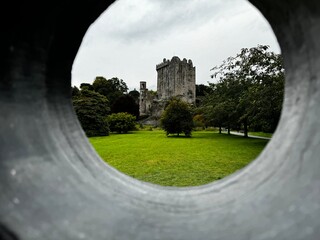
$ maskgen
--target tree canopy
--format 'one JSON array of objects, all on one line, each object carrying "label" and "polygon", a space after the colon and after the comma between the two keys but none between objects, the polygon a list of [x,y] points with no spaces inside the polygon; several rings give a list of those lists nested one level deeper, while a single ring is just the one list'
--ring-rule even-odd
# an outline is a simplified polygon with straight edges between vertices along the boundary
[{"label": "tree canopy", "polygon": [[100,94],[89,90],[85,89],[80,91],[80,94],[73,97],[73,105],[76,113],[83,129],[88,137],[95,136],[102,136],[109,135],[109,129],[108,124],[106,120],[107,115],[111,111],[108,105],[108,101],[106,97]]},{"label": "tree canopy", "polygon": [[139,104],[137,104],[135,100],[131,95],[127,94],[125,95],[123,95],[116,99],[111,108],[112,113],[116,113],[125,112],[130,114],[136,117],[136,120],[139,116]]},{"label": "tree canopy", "polygon": [[212,89],[208,86],[203,84],[198,84],[200,85],[196,85],[196,106],[200,106],[202,104],[203,100],[207,94],[208,94],[212,93]]},{"label": "tree canopy", "polygon": [[135,89],[131,91],[128,93],[132,98],[133,96],[133,98],[138,105],[139,103],[139,99],[140,95],[139,91],[138,91]]},{"label": "tree canopy", "polygon": [[180,133],[184,133],[186,137],[187,136],[191,136],[191,134],[193,127],[193,120],[191,111],[189,105],[178,98],[174,98],[170,100],[161,117],[161,125],[166,132],[167,135],[172,134],[176,134],[179,136]]},{"label": "tree canopy", "polygon": [[123,80],[116,77],[110,78],[112,79],[107,79],[103,77],[99,76],[97,76],[94,81],[92,85],[93,89],[97,92],[105,96],[106,96],[109,101],[110,106],[112,106],[116,100],[127,92],[128,88],[126,84]]},{"label": "tree canopy", "polygon": [[240,53],[233,57],[226,59],[222,64],[211,69],[213,71],[212,78],[218,79],[218,83],[211,83],[210,86],[213,92],[204,99],[206,117],[215,125],[220,127],[223,126],[237,128],[243,128],[246,137],[248,133],[248,127],[258,131],[273,132],[277,125],[281,113],[284,88],[284,69],[282,63],[282,58],[280,54],[269,51],[269,46],[263,45],[258,45],[257,47],[249,48],[243,48]]}]

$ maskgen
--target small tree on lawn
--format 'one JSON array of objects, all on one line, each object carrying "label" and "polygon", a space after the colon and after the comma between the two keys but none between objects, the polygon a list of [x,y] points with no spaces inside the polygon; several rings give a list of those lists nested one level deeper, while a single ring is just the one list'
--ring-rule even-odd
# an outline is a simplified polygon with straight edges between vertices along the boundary
[{"label": "small tree on lawn", "polygon": [[184,133],[187,137],[191,136],[191,132],[193,127],[193,121],[191,111],[189,105],[181,100],[177,98],[175,98],[171,100],[163,113],[161,117],[161,124],[167,135],[172,134],[176,134],[179,136],[180,133]]},{"label": "small tree on lawn", "polygon": [[123,133],[127,133],[128,131],[136,129],[135,128],[135,123],[136,117],[130,114],[122,112],[118,113],[114,113],[108,116],[107,119],[109,126],[111,132]]}]

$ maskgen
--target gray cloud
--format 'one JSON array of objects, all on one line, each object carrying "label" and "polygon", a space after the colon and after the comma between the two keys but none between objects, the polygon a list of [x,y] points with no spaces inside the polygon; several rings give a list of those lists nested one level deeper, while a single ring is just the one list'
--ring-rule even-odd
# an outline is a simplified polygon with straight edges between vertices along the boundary
[{"label": "gray cloud", "polygon": [[229,0],[219,0],[215,1],[199,0],[149,0],[137,0],[134,5],[128,0],[118,1],[109,9],[111,11],[106,11],[98,24],[97,28],[111,38],[126,42],[141,40],[142,41],[155,41],[160,37],[165,38],[174,33],[178,33],[182,31],[189,31],[209,21],[214,21],[219,19],[222,15],[231,14],[235,14],[237,7],[241,10],[241,1]]},{"label": "gray cloud", "polygon": [[279,52],[279,48],[275,37],[265,19],[245,0],[134,0],[120,0],[111,6],[89,29],[85,36],[73,66],[72,75],[73,84],[78,86],[83,82],[92,82],[96,76],[103,76],[108,78],[115,77],[122,78],[128,85],[130,89],[139,88],[139,81],[147,81],[149,88],[156,89],[156,76],[155,65],[161,62],[163,58],[170,58],[174,55],[192,60],[196,67],[197,84],[206,83],[210,80],[210,70],[213,66],[218,65],[229,56],[233,56],[245,47],[252,47],[258,44],[266,44],[271,46],[271,50]]}]

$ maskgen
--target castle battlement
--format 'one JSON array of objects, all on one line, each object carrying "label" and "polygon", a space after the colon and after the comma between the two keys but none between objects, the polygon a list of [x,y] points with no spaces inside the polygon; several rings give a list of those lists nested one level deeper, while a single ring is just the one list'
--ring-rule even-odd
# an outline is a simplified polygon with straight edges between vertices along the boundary
[{"label": "castle battlement", "polygon": [[170,61],[171,60],[167,60],[166,58],[164,58],[162,63],[156,65],[156,70],[160,69],[168,65],[169,65]]},{"label": "castle battlement", "polygon": [[171,60],[168,60],[165,58],[164,57],[163,62],[156,65],[156,70],[158,70],[171,64],[172,63],[181,63],[189,65],[189,67],[193,67],[193,64],[191,59],[187,60],[186,58],[183,58],[183,60],[180,60],[180,58],[176,56],[173,56]]}]

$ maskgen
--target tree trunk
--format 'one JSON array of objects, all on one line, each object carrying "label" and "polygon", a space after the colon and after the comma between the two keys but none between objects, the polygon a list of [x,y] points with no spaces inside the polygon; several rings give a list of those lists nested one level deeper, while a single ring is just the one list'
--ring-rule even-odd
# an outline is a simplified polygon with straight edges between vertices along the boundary
[{"label": "tree trunk", "polygon": [[248,135],[248,130],[247,119],[245,119],[244,122],[244,137],[246,137],[247,139]]},{"label": "tree trunk", "polygon": [[228,135],[230,135],[230,126],[228,126]]},{"label": "tree trunk", "polygon": [[221,126],[219,126],[219,134],[221,134],[221,130],[222,132]]}]

